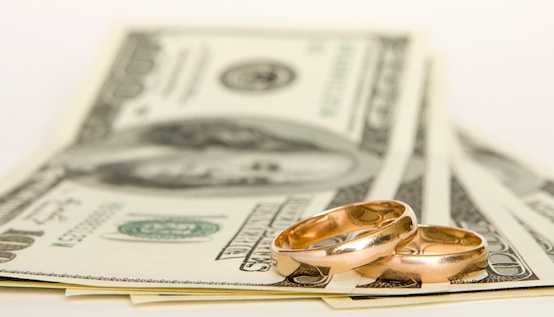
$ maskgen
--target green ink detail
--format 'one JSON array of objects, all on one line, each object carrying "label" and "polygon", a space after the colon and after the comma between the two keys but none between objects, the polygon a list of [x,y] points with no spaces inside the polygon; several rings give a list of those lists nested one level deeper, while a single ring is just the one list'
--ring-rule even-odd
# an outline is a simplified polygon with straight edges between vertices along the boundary
[{"label": "green ink detail", "polygon": [[197,237],[205,237],[219,231],[220,226],[217,224],[205,221],[188,218],[169,218],[171,219],[148,220],[128,222],[118,227],[120,233],[135,237],[156,240],[179,240]]}]

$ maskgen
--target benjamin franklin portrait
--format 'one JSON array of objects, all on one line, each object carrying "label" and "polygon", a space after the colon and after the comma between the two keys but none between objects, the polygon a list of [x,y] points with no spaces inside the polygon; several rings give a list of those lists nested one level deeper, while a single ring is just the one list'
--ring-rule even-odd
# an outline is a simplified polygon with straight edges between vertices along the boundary
[{"label": "benjamin franklin portrait", "polygon": [[379,160],[371,153],[362,151],[350,141],[324,129],[303,124],[258,118],[197,118],[137,127],[115,133],[105,139],[74,145],[57,158],[57,163],[64,167],[68,179],[88,185],[149,194],[200,196],[229,196],[291,194],[302,192],[329,190],[359,183],[371,177],[377,170]]}]

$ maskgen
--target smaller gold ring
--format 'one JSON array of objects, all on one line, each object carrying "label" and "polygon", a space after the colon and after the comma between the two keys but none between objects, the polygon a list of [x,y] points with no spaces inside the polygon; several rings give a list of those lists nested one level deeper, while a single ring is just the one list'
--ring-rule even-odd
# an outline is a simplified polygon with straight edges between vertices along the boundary
[{"label": "smaller gold ring", "polygon": [[[362,266],[391,254],[397,248],[408,243],[417,231],[417,220],[414,212],[410,206],[400,201],[386,200],[351,204],[328,210],[301,221],[286,229],[275,238],[271,246],[271,250],[274,266],[279,274],[288,276],[304,264],[314,267],[323,275],[330,275],[347,271]],[[318,247],[315,243],[346,234],[357,234],[353,239]]]},{"label": "smaller gold ring", "polygon": [[484,237],[475,232],[459,228],[430,225],[419,225],[415,238],[403,248],[398,250],[389,256],[359,268],[356,270],[369,278],[400,281],[433,282],[445,282],[458,279],[466,274],[484,269],[488,262],[488,244]]}]

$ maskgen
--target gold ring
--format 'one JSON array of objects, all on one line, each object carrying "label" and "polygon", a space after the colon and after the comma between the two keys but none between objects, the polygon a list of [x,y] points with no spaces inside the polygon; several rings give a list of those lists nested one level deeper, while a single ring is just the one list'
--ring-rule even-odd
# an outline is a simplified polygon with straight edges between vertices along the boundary
[{"label": "gold ring", "polygon": [[402,281],[433,282],[445,282],[458,279],[469,273],[484,269],[488,262],[488,244],[483,236],[474,232],[458,228],[429,225],[419,225],[415,238],[403,248],[398,250],[389,256],[359,268],[356,270],[369,278]]},{"label": "gold ring", "polygon": [[[274,266],[279,274],[288,276],[304,264],[314,267],[323,275],[330,275],[347,271],[364,265],[389,255],[397,248],[407,244],[415,235],[417,231],[417,220],[414,212],[410,206],[400,201],[388,200],[350,204],[325,211],[297,223],[286,229],[274,239],[271,248]],[[346,234],[355,235],[355,237],[342,242],[317,247],[316,243]]]}]

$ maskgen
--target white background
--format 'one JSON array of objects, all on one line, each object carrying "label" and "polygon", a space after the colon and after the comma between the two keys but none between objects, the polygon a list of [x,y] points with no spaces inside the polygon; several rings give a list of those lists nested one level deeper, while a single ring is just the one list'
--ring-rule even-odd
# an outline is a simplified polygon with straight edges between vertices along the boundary
[{"label": "white background", "polygon": [[[129,21],[177,22],[187,24],[232,25],[321,26],[412,26],[425,28],[429,33],[430,53],[445,53],[448,59],[447,101],[452,120],[512,148],[540,165],[551,175],[554,170],[554,28],[554,1],[372,1],[368,0],[270,1],[213,1],[160,0],[154,1],[129,0],[121,1],[0,0],[0,180],[47,142],[49,137],[72,105],[76,93],[85,80],[105,38],[114,24]],[[459,316],[495,314],[502,316],[519,316],[525,314],[550,316],[549,307],[554,298],[501,300],[388,309],[334,311],[320,301],[292,301],[132,306],[125,297],[66,298],[59,291],[0,289],[0,311],[5,315],[29,316],[34,315],[80,316],[119,315],[159,316],[208,315],[212,316],[255,315],[274,316],[289,315],[398,316],[412,314],[416,316]]]}]

